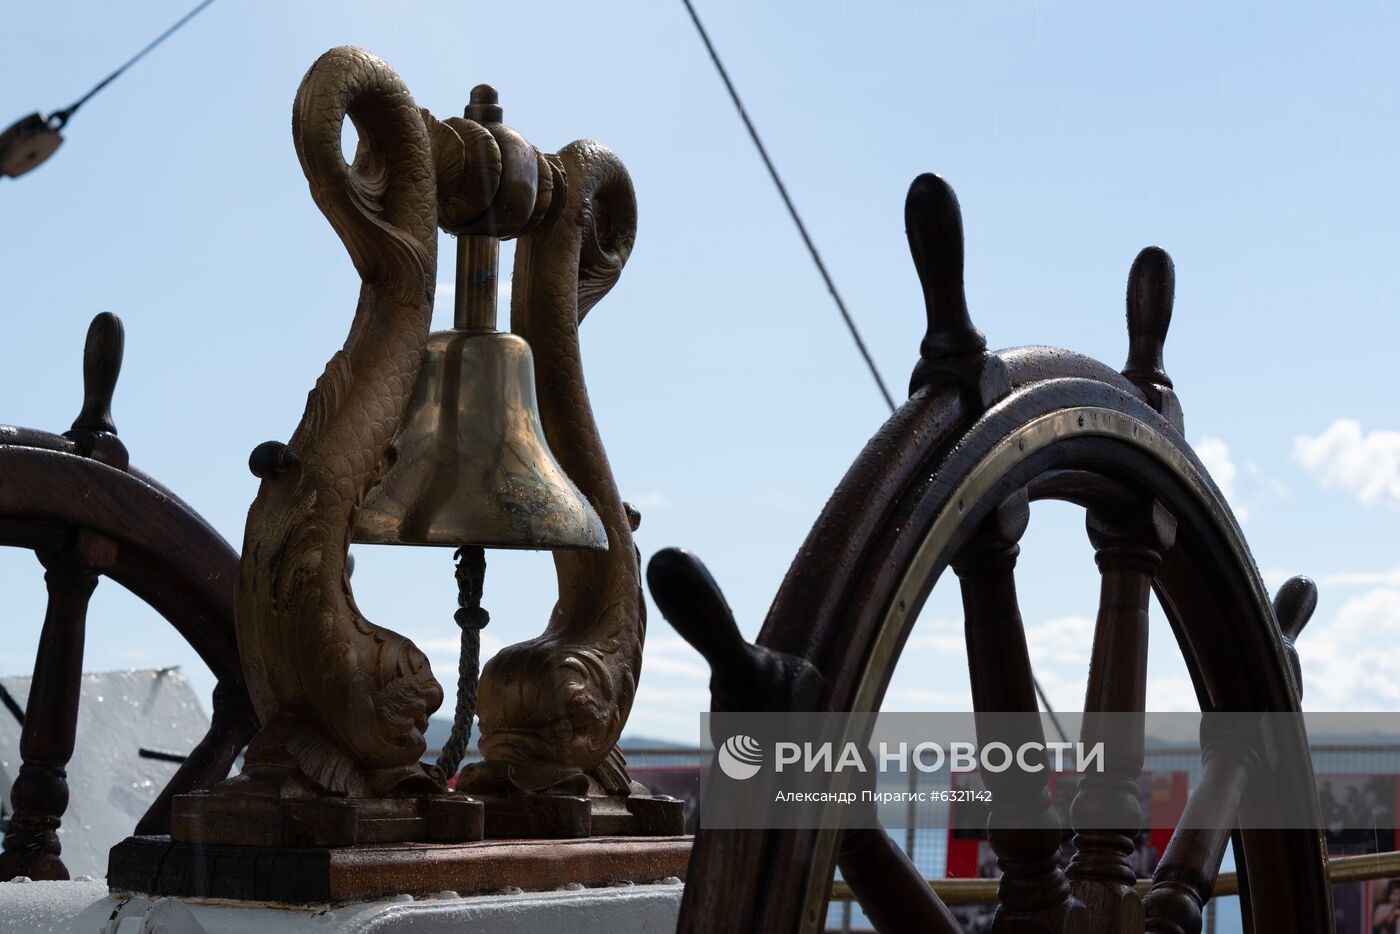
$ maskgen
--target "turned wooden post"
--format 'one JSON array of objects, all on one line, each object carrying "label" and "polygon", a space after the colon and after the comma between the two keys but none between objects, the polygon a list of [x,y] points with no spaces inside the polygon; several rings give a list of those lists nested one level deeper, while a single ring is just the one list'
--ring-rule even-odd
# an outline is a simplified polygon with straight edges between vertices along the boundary
[{"label": "turned wooden post", "polygon": [[850,828],[843,832],[838,852],[838,863],[842,876],[875,929],[883,934],[906,931],[922,934],[961,934],[961,926],[904,852],[900,850],[883,828]]},{"label": "turned wooden post", "polygon": [[[1247,722],[1238,715],[1225,714],[1213,720],[1207,713],[1201,728],[1203,775],[1191,798],[1154,874],[1152,887],[1144,901],[1148,934],[1201,934],[1203,908],[1213,893],[1225,847],[1230,843],[1232,828],[1248,781],[1261,770],[1261,734],[1246,735],[1241,729]],[[1249,720],[1257,727],[1259,720]]]},{"label": "turned wooden post", "polygon": [[[116,561],[116,543],[87,530],[75,529],[62,549],[35,553],[44,566],[48,600],[20,741],[21,766],[11,790],[13,816],[0,853],[0,881],[20,876],[44,880],[67,880],[57,831],[69,800],[65,766],[73,754],[80,693],[87,605],[101,573]],[[96,316],[89,325],[83,354],[83,407],[66,436],[77,443],[83,454],[122,470],[127,467],[127,451],[117,436],[110,409],[123,357],[124,333],[120,319],[107,311]]]},{"label": "turned wooden post", "polygon": [[[1200,934],[1203,927],[1202,911],[1213,892],[1225,848],[1229,843],[1241,802],[1249,782],[1274,766],[1277,753],[1260,727],[1264,718],[1235,713],[1204,716],[1201,728],[1203,774],[1153,876],[1153,886],[1144,901],[1148,934]],[[1309,621],[1317,603],[1317,586],[1306,577],[1296,576],[1285,582],[1274,595],[1273,606],[1300,699],[1302,683],[1294,641]]]},{"label": "turned wooden post", "polygon": [[1145,708],[1149,605],[1152,580],[1175,535],[1175,520],[1153,503],[1125,516],[1089,512],[1087,524],[1101,574],[1101,591],[1088,679],[1081,741],[1087,749],[1104,741],[1103,770],[1084,773],[1071,809],[1076,851],[1068,871],[1074,894],[1090,910],[1090,934],[1139,934],[1143,929],[1143,905],[1135,890],[1136,874],[1130,862],[1142,818],[1137,781],[1144,762],[1142,714]]},{"label": "turned wooden post", "polygon": [[[977,717],[978,744],[1000,741],[1016,750],[1029,741],[1045,745],[1029,656],[1015,589],[1014,568],[1019,552],[1018,541],[1027,526],[1029,510],[1024,490],[997,508],[951,564],[960,581],[974,710],[981,714],[1002,714],[994,719]],[[988,824],[989,841],[1003,874],[999,886],[999,905],[993,926],[995,933],[1074,934],[1084,931],[1084,909],[1071,895],[1071,887],[1058,863],[1062,829],[1052,809],[1047,768],[1037,773],[1011,769],[1004,772],[983,771],[982,778],[993,799]],[[1005,716],[1016,713],[1026,714],[1023,719]]]},{"label": "turned wooden post", "polygon": [[0,881],[22,876],[40,880],[65,880],[70,877],[60,857],[61,847],[57,832],[69,800],[65,766],[73,754],[80,690],[87,605],[102,570],[111,566],[116,556],[116,544],[95,534],[78,529],[64,549],[38,555],[45,568],[48,603],[35,664],[20,743],[21,766],[11,790],[12,818],[0,858]]}]

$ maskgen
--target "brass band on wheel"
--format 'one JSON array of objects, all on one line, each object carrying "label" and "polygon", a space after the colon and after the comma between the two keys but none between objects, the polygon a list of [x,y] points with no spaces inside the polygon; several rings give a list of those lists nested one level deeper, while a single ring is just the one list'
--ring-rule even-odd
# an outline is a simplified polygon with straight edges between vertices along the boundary
[{"label": "brass band on wheel", "polygon": [[[1183,451],[1182,447],[1148,424],[1128,414],[1105,407],[1088,405],[1066,408],[1041,415],[1014,429],[973,466],[937,513],[904,572],[878,626],[872,646],[859,675],[850,709],[857,712],[874,712],[884,689],[886,678],[908,624],[923,606],[928,580],[973,506],[991,494],[1011,469],[1038,452],[1071,438],[1098,437],[1125,443],[1150,455],[1183,483],[1206,509],[1213,525],[1223,533],[1235,562],[1234,574],[1248,581],[1254,602],[1264,621],[1271,621],[1270,601],[1235,520],[1213,485]],[[823,912],[839,830],[817,831],[812,859],[806,864],[803,888],[802,932],[814,934],[822,928]],[[1273,646],[1280,668],[1287,664],[1277,640]],[[1295,738],[1301,748],[1307,747],[1300,723]]]},{"label": "brass band on wheel", "polygon": [[[890,664],[907,616],[921,608],[918,592],[964,518],[966,508],[986,496],[1013,465],[1057,442],[1077,436],[1107,437],[1127,442],[1153,455],[1194,491],[1218,526],[1229,531],[1230,546],[1238,562],[1237,571],[1251,582],[1258,606],[1269,607],[1269,598],[1247,552],[1237,524],[1215,490],[1177,446],[1147,424],[1126,414],[1108,408],[1085,406],[1053,412],[1034,419],[1005,437],[962,481],[921,542],[896,591],[895,596],[881,624],[855,694],[852,711],[872,711],[882,688],[869,674]],[[1280,654],[1280,666],[1286,662]]]}]

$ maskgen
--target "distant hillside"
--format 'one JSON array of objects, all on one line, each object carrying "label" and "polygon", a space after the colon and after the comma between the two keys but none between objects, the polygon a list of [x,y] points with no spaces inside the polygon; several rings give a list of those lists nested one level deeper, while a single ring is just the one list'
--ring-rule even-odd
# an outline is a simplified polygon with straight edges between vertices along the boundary
[{"label": "distant hillside", "polygon": [[[640,749],[676,749],[680,750],[695,748],[695,743],[682,743],[645,736],[624,736],[618,744],[624,751]],[[445,717],[435,716],[430,719],[428,728],[425,734],[429,750],[440,750],[450,736],[452,721]],[[472,745],[475,746],[478,735],[474,728],[472,738]]]},{"label": "distant hillside", "polygon": [[643,736],[623,736],[618,744],[623,751],[639,749],[696,749],[696,743],[683,743]]}]

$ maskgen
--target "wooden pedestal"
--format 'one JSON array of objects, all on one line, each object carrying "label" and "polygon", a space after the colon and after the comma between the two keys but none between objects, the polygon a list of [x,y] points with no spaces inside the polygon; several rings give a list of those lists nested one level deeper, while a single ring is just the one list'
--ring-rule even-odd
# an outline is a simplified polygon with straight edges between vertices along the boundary
[{"label": "wooden pedestal", "polygon": [[483,806],[479,800],[458,794],[376,799],[339,798],[283,799],[251,795],[196,793],[174,798],[170,837],[175,843],[268,847],[333,847],[413,841],[462,842],[482,839],[484,826]]},{"label": "wooden pedestal", "polygon": [[626,882],[643,883],[685,875],[693,838],[676,836],[523,841],[483,841],[461,844],[400,844],[342,847],[282,847],[199,845],[176,842],[165,836],[130,837],[111,850],[107,876],[110,889],[158,895],[303,904],[330,904],[379,898],[399,894],[428,895],[451,890],[463,895],[494,893],[511,886],[526,890],[549,890],[572,882],[592,887]]},{"label": "wooden pedestal", "polygon": [[678,799],[662,796],[634,795],[626,797],[545,795],[541,794],[480,795],[485,808],[484,834],[489,838],[528,838],[532,839],[577,838],[596,836],[678,836],[684,832],[684,803]]}]

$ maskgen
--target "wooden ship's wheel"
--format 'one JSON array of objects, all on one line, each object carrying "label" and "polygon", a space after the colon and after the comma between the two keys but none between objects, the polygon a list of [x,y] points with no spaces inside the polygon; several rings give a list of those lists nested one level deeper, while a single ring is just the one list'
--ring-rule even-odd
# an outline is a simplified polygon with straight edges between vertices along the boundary
[{"label": "wooden ship's wheel", "polygon": [[[1039,709],[1012,575],[1031,502],[1051,498],[1083,506],[1102,583],[1084,710],[1145,711],[1149,591],[1155,591],[1186,661],[1202,710],[1297,712],[1302,688],[1292,643],[1316,605],[1312,582],[1294,577],[1271,602],[1239,527],[1206,469],[1183,437],[1181,411],[1161,362],[1173,295],[1173,266],[1161,249],[1146,248],[1133,264],[1128,286],[1129,355],[1123,373],[1068,350],[1034,346],[991,354],[970,321],[963,293],[963,228],[955,195],[941,178],[916,178],[906,204],[906,228],[930,321],[906,402],[872,438],[830,499],[787,574],[755,645],[745,644],[716,585],[699,561],[678,549],[660,552],[649,565],[648,582],[664,615],[711,662],[713,707],[722,711],[876,711],[921,606],[948,567],[960,580],[974,708],[979,711],[1035,712]],[[1234,844],[1246,931],[1324,933],[1333,925],[1325,846],[1314,830],[1176,830],[1144,898],[1134,889],[1133,836],[1142,821],[1135,782],[1142,765],[1141,743],[1133,756],[1109,758],[1106,772],[1083,780],[1071,814],[1109,814],[1122,831],[1080,830],[1067,872],[1057,863],[1062,831],[1052,814],[1045,776],[983,775],[993,797],[990,840],[1002,871],[994,930],[1001,932],[1196,932],[1227,844]],[[959,931],[951,914],[883,830],[702,830],[696,838],[679,925],[680,932],[795,932],[821,929],[835,866],[879,931]],[[1213,807],[1232,815],[1240,805],[1270,795],[1315,815],[1317,802],[1306,738],[1297,724],[1268,753],[1236,736],[1205,737],[1203,778],[1187,805],[1189,815]],[[1019,818],[1008,826],[1041,830],[997,830],[998,813]]]},{"label": "wooden ship's wheel", "polygon": [[132,466],[111,417],[110,404],[122,359],[123,329],[117,317],[105,312],[94,319],[88,331],[83,364],[85,391],[83,410],[64,435],[0,425],[0,544],[33,550],[45,569],[48,603],[21,735],[21,766],[12,788],[13,814],[0,856],[0,882],[17,876],[66,880],[57,832],[69,798],[65,767],[73,755],[88,601],[101,576],[113,579],[157,610],[198,653],[216,677],[210,730],[189,755],[137,825],[137,834],[169,833],[172,796],[208,786],[224,777],[258,725],[242,677],[233,623],[233,591],[239,555],[199,514],[159,483]]}]

